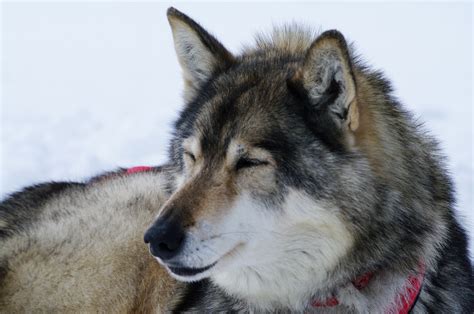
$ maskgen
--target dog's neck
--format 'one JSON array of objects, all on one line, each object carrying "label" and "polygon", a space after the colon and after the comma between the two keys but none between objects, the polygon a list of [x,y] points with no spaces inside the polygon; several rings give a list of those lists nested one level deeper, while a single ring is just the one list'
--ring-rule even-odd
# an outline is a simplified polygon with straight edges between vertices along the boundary
[{"label": "dog's neck", "polygon": [[[425,273],[425,267],[424,262],[420,262],[416,272],[407,276],[403,284],[400,288],[395,298],[392,298],[392,302],[389,303],[389,308],[386,312],[393,313],[407,313],[412,309],[421,290],[422,285]],[[356,278],[348,285],[359,291],[364,291],[370,283],[375,275],[375,272],[368,272]],[[315,308],[325,308],[334,307],[342,303],[336,296],[332,296],[329,298],[322,300],[315,298],[310,303],[310,307]],[[367,303],[364,307],[357,309],[361,312],[366,311],[369,306]],[[390,299],[386,300],[389,302]]]},{"label": "dog's neck", "polygon": [[[308,302],[314,295],[314,291],[321,291],[320,287],[325,287],[327,278],[326,274],[314,268],[300,267],[289,268],[285,265],[274,263],[260,266],[244,267],[230,271],[217,273],[212,275],[211,280],[228,294],[248,305],[257,311],[273,311],[276,309],[289,309],[295,311],[303,311],[307,306]],[[325,297],[329,295],[325,291],[322,293],[318,293],[318,296]]]},{"label": "dog's neck", "polygon": [[336,286],[322,288],[321,284],[317,285],[308,280],[309,276],[299,282],[292,281],[278,273],[274,273],[273,278],[278,280],[270,280],[258,273],[248,274],[242,273],[236,277],[229,274],[224,274],[213,277],[213,281],[231,295],[241,300],[251,308],[257,311],[272,311],[279,309],[302,312],[316,312],[322,309],[339,307],[362,312],[377,312],[385,308],[385,312],[396,313],[407,313],[413,306],[420,291],[425,272],[424,264],[420,263],[419,267],[414,273],[402,275],[388,271],[370,272],[363,274],[344,284]]}]

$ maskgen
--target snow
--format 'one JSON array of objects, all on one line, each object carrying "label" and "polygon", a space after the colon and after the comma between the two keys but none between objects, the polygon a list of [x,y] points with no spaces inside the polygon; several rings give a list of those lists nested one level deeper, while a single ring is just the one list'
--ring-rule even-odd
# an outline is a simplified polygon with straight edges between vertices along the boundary
[{"label": "snow", "polygon": [[[137,165],[156,165],[164,162],[172,124],[180,109],[182,82],[165,13],[168,3],[99,2],[49,3],[2,2],[1,111],[0,198],[26,185],[48,180],[80,180],[106,170]],[[299,21],[325,29],[337,28],[357,44],[358,50],[371,65],[384,70],[395,86],[397,97],[425,123],[427,128],[440,140],[456,185],[459,214],[466,218],[466,225],[470,232],[474,228],[473,191],[472,28],[472,3],[290,3],[267,2],[258,3],[180,3],[175,6],[199,21],[233,51],[238,51],[243,43],[250,43],[254,33],[284,22]]]}]

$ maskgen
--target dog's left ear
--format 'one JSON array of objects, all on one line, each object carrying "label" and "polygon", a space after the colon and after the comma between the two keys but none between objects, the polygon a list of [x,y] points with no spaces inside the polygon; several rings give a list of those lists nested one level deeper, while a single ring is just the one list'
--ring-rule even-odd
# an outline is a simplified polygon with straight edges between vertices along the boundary
[{"label": "dog's left ear", "polygon": [[179,62],[182,68],[185,82],[185,99],[190,100],[201,86],[212,77],[212,75],[220,71],[224,71],[234,63],[234,57],[215,37],[210,34],[196,22],[184,14],[172,7],[167,10],[167,15],[172,31],[175,48]]},{"label": "dog's left ear", "polygon": [[302,68],[299,74],[300,80],[313,107],[317,108],[317,111],[331,121],[331,128],[336,128],[339,130],[328,130],[332,132],[343,133],[356,131],[359,125],[359,113],[356,100],[357,93],[355,80],[353,72],[351,59],[346,42],[342,34],[334,29],[323,33],[314,41],[308,51]]}]

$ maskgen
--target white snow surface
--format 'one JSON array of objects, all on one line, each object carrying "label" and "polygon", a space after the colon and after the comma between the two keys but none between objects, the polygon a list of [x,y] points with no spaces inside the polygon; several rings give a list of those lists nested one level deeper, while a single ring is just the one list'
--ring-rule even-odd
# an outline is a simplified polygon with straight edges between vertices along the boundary
[{"label": "white snow surface", "polygon": [[[181,92],[183,85],[165,12],[171,3],[132,2],[7,2],[1,2],[1,113],[0,198],[27,185],[50,180],[83,180],[91,176],[120,166],[153,165],[164,163],[172,126],[182,105]],[[354,43],[365,60],[375,68],[383,70],[396,89],[396,95],[426,126],[441,143],[457,190],[457,209],[472,237],[474,224],[473,195],[473,174],[472,21],[473,9],[470,3],[292,3],[275,2],[245,3],[192,3],[174,3],[177,8],[190,15],[219,38],[231,51],[238,52],[244,44],[249,44],[257,31],[271,30],[271,26],[294,21],[312,25],[323,30],[337,28]],[[474,247],[471,239],[471,253]]]}]

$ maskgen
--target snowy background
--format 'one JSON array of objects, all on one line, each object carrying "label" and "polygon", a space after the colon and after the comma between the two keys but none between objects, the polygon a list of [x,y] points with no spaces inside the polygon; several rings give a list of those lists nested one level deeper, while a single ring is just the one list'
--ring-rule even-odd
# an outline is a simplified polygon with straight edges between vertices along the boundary
[{"label": "snowy background", "polygon": [[[10,1],[1,3],[1,111],[0,198],[26,185],[47,180],[80,180],[106,170],[137,165],[156,165],[164,162],[172,123],[181,107],[182,82],[165,13],[169,3],[129,2],[76,2],[22,3]],[[471,3],[305,3],[295,4],[275,2],[250,3],[175,3],[174,6],[196,19],[215,34],[232,51],[238,52],[243,43],[250,43],[254,32],[270,29],[271,25],[296,20],[324,29],[337,28],[356,44],[358,50],[370,64],[383,70],[393,82],[397,95],[405,105],[424,121],[427,127],[441,142],[456,184],[459,213],[467,218],[469,231],[474,228],[473,190],[473,174],[472,21],[473,9]]]}]

